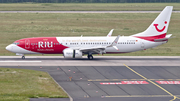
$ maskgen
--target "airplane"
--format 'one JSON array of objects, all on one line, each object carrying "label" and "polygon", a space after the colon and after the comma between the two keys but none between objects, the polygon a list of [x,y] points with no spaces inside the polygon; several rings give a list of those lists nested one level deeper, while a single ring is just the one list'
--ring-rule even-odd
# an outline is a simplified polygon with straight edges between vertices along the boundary
[{"label": "airplane", "polygon": [[64,58],[82,58],[83,55],[87,55],[88,59],[91,60],[93,59],[93,54],[102,54],[109,53],[107,54],[122,53],[126,53],[133,52],[155,47],[163,44],[167,43],[169,38],[171,38],[172,34],[166,35],[170,21],[170,19],[172,12],[173,6],[166,6],[163,10],[151,24],[144,32],[142,32],[129,36],[122,36],[118,35],[117,37],[111,36],[113,32],[114,29],[111,30],[107,36],[89,37],[82,37],[84,36],[78,37],[46,37],[26,38],[18,40],[11,44],[6,47],[6,50],[16,53],[16,55],[18,55],[22,56],[22,59],[26,59],[25,58],[24,54],[63,54]]}]

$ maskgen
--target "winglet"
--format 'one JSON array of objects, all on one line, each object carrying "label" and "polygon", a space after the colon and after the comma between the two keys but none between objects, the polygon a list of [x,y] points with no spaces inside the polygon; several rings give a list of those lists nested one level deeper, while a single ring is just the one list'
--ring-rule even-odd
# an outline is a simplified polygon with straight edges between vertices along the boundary
[{"label": "winglet", "polygon": [[113,46],[115,49],[119,51],[119,49],[115,46]]},{"label": "winglet", "polygon": [[111,37],[112,34],[114,29],[110,29],[112,30],[108,33],[107,37]]},{"label": "winglet", "polygon": [[114,41],[113,41],[111,45],[110,45],[106,47],[113,47],[117,50],[119,50],[116,46],[118,42],[120,35],[118,35]]},{"label": "winglet", "polygon": [[117,43],[119,39],[120,35],[119,34],[113,42],[112,42],[111,46],[116,46]]}]

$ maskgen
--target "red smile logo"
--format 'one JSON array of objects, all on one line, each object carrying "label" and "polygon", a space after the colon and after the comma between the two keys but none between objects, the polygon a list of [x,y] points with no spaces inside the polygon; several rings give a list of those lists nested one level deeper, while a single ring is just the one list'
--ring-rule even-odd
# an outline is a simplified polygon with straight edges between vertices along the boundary
[{"label": "red smile logo", "polygon": [[[158,24],[154,24],[155,27],[158,32],[160,32],[165,31],[163,30],[167,27],[165,25],[162,29],[158,29],[157,25],[158,27]],[[167,24],[167,21],[163,22],[166,24]]]}]

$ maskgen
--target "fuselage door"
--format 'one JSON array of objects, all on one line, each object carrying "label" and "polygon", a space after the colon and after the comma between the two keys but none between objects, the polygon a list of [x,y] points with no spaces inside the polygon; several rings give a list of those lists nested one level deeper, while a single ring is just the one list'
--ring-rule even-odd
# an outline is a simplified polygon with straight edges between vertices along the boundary
[{"label": "fuselage door", "polygon": [[145,48],[145,44],[143,40],[141,42],[141,48],[145,49],[143,48]]},{"label": "fuselage door", "polygon": [[28,49],[30,48],[30,40],[25,40],[25,48]]}]

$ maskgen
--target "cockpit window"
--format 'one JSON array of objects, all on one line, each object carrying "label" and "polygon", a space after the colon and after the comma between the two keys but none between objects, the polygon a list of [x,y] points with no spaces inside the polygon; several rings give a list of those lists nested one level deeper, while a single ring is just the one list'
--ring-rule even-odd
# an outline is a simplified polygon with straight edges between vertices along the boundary
[{"label": "cockpit window", "polygon": [[20,42],[15,42],[12,44],[18,45],[19,43]]}]

